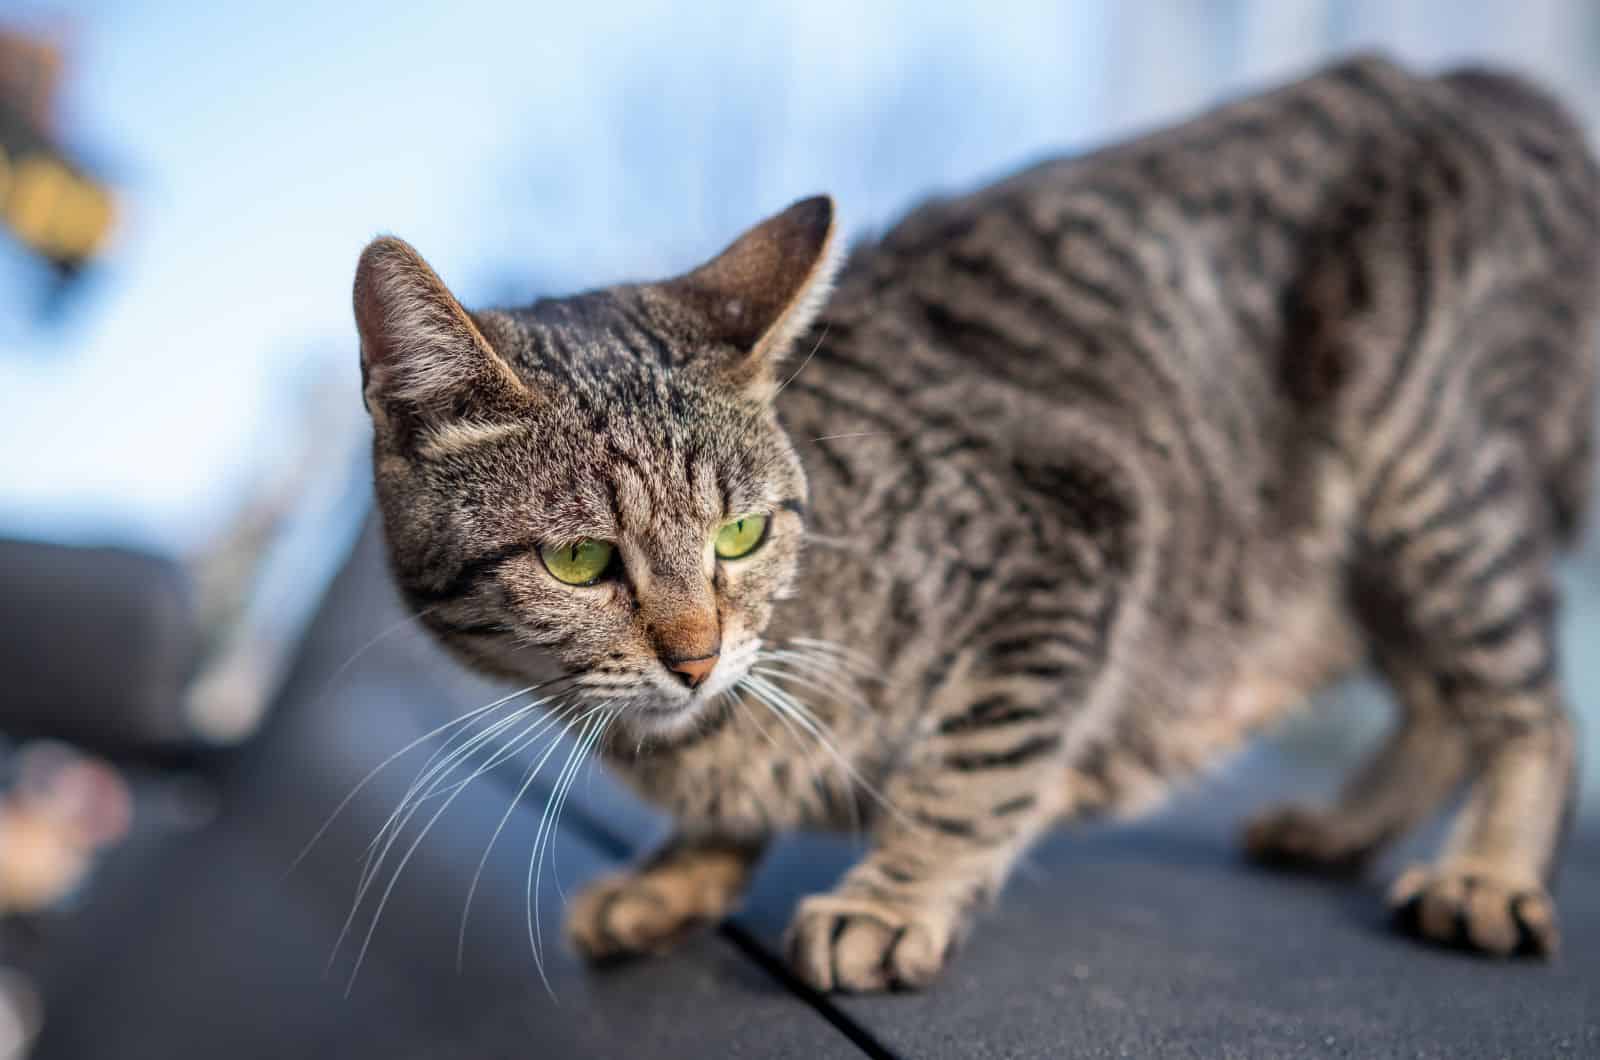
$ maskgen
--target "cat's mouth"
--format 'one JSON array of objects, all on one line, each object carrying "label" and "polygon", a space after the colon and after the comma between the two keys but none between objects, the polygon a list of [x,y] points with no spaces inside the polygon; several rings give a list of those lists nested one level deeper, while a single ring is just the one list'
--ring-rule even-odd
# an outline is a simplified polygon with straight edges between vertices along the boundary
[{"label": "cat's mouth", "polygon": [[697,688],[685,688],[663,674],[644,679],[641,683],[648,685],[636,696],[618,706],[618,718],[647,736],[670,737],[697,723],[721,701],[736,692],[759,654],[761,641],[759,637],[750,637],[723,654],[709,676]]},{"label": "cat's mouth", "polygon": [[701,703],[707,703],[722,695],[735,689],[748,673],[759,653],[761,646],[761,637],[749,636],[725,651],[706,681],[698,688],[693,690],[692,696]]}]

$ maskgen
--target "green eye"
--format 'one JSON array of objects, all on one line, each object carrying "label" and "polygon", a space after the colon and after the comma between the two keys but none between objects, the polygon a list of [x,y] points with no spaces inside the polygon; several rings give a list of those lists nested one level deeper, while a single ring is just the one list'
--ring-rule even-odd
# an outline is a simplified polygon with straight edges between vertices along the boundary
[{"label": "green eye", "polygon": [[764,541],[768,517],[761,515],[751,515],[725,523],[718,531],[714,540],[714,549],[717,556],[726,559],[736,559],[749,555]]},{"label": "green eye", "polygon": [[541,546],[540,556],[547,569],[557,580],[570,585],[588,585],[599,579],[610,567],[614,551],[613,545],[608,542],[585,538],[573,544]]}]

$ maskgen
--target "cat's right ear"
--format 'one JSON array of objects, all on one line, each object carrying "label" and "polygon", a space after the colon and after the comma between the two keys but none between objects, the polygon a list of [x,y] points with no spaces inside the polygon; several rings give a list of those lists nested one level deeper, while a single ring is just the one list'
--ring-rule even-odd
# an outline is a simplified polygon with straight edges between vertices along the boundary
[{"label": "cat's right ear", "polygon": [[376,239],[362,252],[354,280],[353,306],[360,339],[363,388],[366,405],[379,429],[405,430],[459,416],[466,407],[524,407],[531,397],[524,383],[494,349],[476,323],[421,256],[405,241],[388,236]]},{"label": "cat's right ear", "polygon": [[715,258],[687,274],[662,284],[660,290],[691,311],[706,337],[734,353],[724,367],[727,378],[742,384],[772,387],[774,366],[811,324],[826,301],[838,262],[833,252],[835,226],[833,201],[825,195],[802,200],[746,231]]}]

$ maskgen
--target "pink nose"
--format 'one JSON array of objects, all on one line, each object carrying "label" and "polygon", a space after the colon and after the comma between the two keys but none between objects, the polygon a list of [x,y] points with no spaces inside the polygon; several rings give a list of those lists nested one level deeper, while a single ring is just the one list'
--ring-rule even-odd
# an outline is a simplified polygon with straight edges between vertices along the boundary
[{"label": "pink nose", "polygon": [[691,689],[699,687],[713,670],[719,658],[719,654],[714,653],[702,657],[687,659],[671,659],[663,660],[666,666],[676,674]]}]

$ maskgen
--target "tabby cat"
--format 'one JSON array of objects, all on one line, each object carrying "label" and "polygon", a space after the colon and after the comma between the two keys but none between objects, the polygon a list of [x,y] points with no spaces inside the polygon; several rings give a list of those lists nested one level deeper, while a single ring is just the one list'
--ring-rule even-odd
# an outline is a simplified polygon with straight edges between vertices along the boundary
[{"label": "tabby cat", "polygon": [[1575,784],[1575,737],[1556,661],[1553,555],[1572,536],[1589,490],[1595,373],[1597,170],[1572,119],[1534,87],[1479,69],[1419,78],[1380,58],[1359,58],[1156,134],[1085,157],[1050,161],[972,194],[928,203],[834,269],[832,202],[809,198],[753,227],[707,264],[665,282],[624,285],[512,309],[467,312],[408,244],[381,237],[362,254],[353,290],[381,508],[398,583],[434,634],[474,668],[524,683],[551,676],[555,708],[620,776],[679,821],[676,836],[638,868],[594,884],[569,906],[569,937],[590,958],[655,951],[733,908],[768,840],[794,827],[870,828],[871,848],[832,891],[800,902],[786,942],[794,971],[817,990],[870,991],[928,984],[1027,846],[1057,822],[1133,812],[1367,659],[1386,677],[1402,710],[1390,739],[1329,806],[1270,809],[1244,830],[1247,852],[1263,862],[1328,873],[1358,867],[1464,787],[1467,795],[1441,855],[1402,874],[1389,897],[1404,931],[1494,954],[1552,953],[1559,937],[1548,884]]}]

